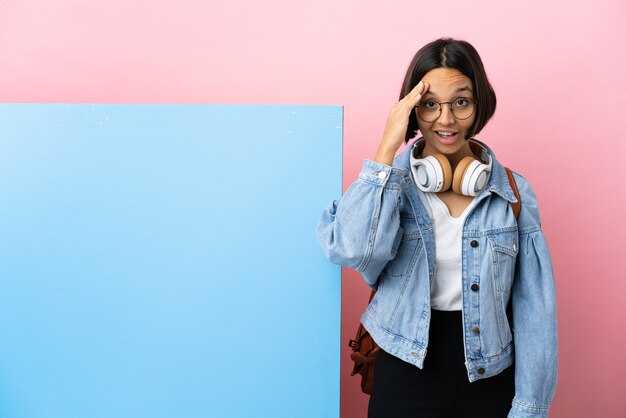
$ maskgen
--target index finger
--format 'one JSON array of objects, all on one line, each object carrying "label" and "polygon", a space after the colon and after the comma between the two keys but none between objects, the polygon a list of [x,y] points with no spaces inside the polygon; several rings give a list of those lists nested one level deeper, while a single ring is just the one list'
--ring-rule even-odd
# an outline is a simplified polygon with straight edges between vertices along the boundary
[{"label": "index finger", "polygon": [[421,80],[409,93],[406,97],[412,102],[413,102],[413,106],[417,105],[417,104],[423,95],[428,91],[429,87],[430,87],[428,83]]}]

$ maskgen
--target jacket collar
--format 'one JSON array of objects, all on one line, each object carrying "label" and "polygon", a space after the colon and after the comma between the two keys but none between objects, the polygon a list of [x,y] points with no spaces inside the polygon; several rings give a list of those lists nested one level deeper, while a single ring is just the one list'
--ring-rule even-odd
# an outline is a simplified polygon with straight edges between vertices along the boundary
[{"label": "jacket collar", "polygon": [[[487,145],[473,138],[468,141],[472,141],[476,145],[483,147],[488,153],[492,160],[491,174],[488,182],[488,186],[486,190],[497,194],[506,200],[511,203],[516,203],[517,200],[509,183],[505,168],[499,162],[496,158],[494,153]],[[414,146],[422,137],[415,139],[401,154],[394,158],[393,166],[407,171],[409,177],[411,176],[410,163],[410,153]]]}]

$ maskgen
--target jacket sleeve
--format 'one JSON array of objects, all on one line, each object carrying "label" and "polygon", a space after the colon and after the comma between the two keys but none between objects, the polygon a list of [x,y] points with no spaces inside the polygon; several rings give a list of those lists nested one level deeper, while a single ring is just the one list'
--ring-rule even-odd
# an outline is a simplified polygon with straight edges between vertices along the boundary
[{"label": "jacket sleeve", "polygon": [[396,181],[389,181],[401,175],[400,170],[381,163],[365,160],[357,180],[350,186],[341,199],[331,202],[323,212],[317,226],[317,235],[325,254],[331,262],[352,268],[360,272],[369,286],[373,288],[377,288],[377,279],[387,263],[395,257],[403,232],[400,223],[398,203],[400,190]]},{"label": "jacket sleeve", "polygon": [[522,201],[522,210],[518,218],[519,234],[519,249],[512,294],[512,308],[514,332],[515,362],[515,395],[508,418],[547,418],[549,407],[554,396],[557,380],[558,350],[556,303],[555,285],[551,260],[546,241],[541,228],[536,196],[529,184],[523,177],[515,175]]}]

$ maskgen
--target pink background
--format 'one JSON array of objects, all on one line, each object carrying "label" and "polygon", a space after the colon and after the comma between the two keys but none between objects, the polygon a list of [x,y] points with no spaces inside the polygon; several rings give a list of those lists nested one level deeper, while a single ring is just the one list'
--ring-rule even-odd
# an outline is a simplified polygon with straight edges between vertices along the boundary
[{"label": "pink background", "polygon": [[[626,16],[626,3],[619,1],[528,1],[514,3],[498,1],[395,2],[331,1],[166,1],[0,0],[0,102],[338,104],[345,106],[344,191],[355,178],[364,158],[372,158],[380,139],[390,105],[395,102],[406,67],[418,47],[440,36],[456,36],[472,42],[481,55],[500,102],[495,117],[478,137],[489,144],[502,162],[525,175],[535,187],[541,204],[543,225],[553,256],[557,284],[560,355],[559,382],[550,417],[626,417],[625,383],[626,319],[626,255],[624,251],[626,200],[623,195],[625,168],[624,126],[626,90],[626,31],[622,22]],[[359,392],[357,379],[349,377],[349,352],[345,343],[353,334],[369,293],[356,272],[345,269],[343,289],[342,418],[365,417],[367,397]]]}]

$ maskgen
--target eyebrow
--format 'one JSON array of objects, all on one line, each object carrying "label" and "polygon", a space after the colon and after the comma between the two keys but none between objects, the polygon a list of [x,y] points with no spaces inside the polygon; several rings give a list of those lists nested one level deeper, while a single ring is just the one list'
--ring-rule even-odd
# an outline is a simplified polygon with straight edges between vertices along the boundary
[{"label": "eyebrow", "polygon": [[[469,92],[473,93],[470,87],[468,86],[464,86],[455,90],[454,93],[455,94],[465,91],[469,91]],[[429,89],[424,95],[428,95],[429,94],[434,96],[438,96]]]}]

